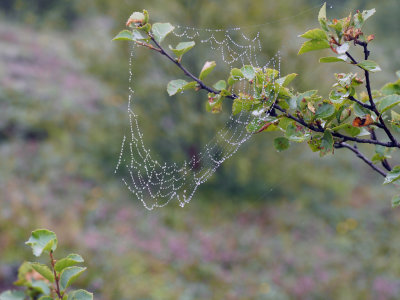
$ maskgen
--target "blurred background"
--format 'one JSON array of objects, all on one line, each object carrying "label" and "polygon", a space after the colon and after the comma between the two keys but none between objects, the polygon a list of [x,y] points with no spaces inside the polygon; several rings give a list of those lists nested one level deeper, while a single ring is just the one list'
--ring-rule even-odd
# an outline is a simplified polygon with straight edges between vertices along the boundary
[{"label": "blurred background", "polygon": [[[381,187],[382,178],[345,150],[338,150],[334,157],[321,158],[304,144],[295,145],[282,154],[273,149],[273,136],[268,133],[256,135],[239,150],[237,154],[222,165],[208,182],[200,187],[192,202],[182,209],[174,201],[165,208],[148,212],[129,192],[114,171],[123,135],[128,131],[127,109],[129,44],[110,41],[123,26],[132,11],[148,9],[152,20],[197,27],[218,28],[263,24],[248,35],[260,31],[264,55],[271,58],[279,50],[282,56],[282,73],[293,72],[300,74],[292,86],[301,90],[318,89],[325,94],[333,83],[333,72],[345,71],[344,67],[317,64],[320,55],[311,53],[296,57],[301,41],[298,35],[317,26],[317,14],[322,1],[304,0],[253,0],[249,1],[151,0],[85,0],[0,0],[0,291],[10,288],[22,261],[34,259],[24,243],[32,230],[43,227],[55,231],[59,238],[59,254],[73,252],[83,255],[89,268],[86,275],[76,284],[94,292],[96,299],[397,299],[400,291],[400,236],[396,234],[400,220],[400,211],[391,208],[390,199],[397,192],[389,187]],[[219,116],[206,114],[203,95],[187,100],[187,94],[171,100],[165,92],[166,83],[177,74],[172,66],[148,51],[141,49],[136,53],[135,90],[147,145],[166,161],[187,159],[186,148],[203,146],[215,129]],[[367,22],[366,32],[377,34],[371,48],[373,60],[378,61],[384,71],[372,77],[373,87],[380,88],[384,82],[395,80],[395,71],[400,70],[399,29],[400,7],[397,0],[338,0],[328,3],[328,16],[341,18],[356,10],[376,8],[377,14]],[[191,55],[188,66],[197,73],[204,62]],[[167,131],[162,125],[166,115],[175,119],[175,130]]]}]

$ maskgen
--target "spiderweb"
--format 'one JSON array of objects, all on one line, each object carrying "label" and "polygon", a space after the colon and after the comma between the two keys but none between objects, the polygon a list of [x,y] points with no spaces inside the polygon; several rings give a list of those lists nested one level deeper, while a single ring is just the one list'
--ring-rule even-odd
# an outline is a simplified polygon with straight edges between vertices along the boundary
[{"label": "spiderweb", "polygon": [[[235,154],[243,143],[245,143],[253,135],[246,130],[246,126],[255,119],[268,120],[267,108],[251,113],[243,111],[235,115],[231,114],[224,127],[217,131],[215,135],[203,148],[201,152],[180,163],[174,162],[170,163],[157,160],[143,141],[143,133],[140,126],[140,118],[136,109],[136,103],[134,94],[134,78],[135,52],[138,48],[133,43],[129,65],[129,81],[130,85],[129,92],[128,111],[130,133],[124,136],[115,173],[120,173],[124,184],[143,204],[146,209],[150,210],[156,207],[161,207],[176,199],[181,207],[190,202],[199,186],[208,180],[222,163]],[[249,35],[244,34],[241,28],[217,29],[203,29],[181,26],[175,26],[173,33],[176,37],[189,41],[195,41],[196,45],[201,44],[211,48],[217,56],[217,60],[222,61],[229,69],[242,67],[247,64],[260,69],[271,68],[279,70],[281,58],[279,52],[271,58],[267,59],[262,56],[260,33]],[[255,89],[247,79],[240,79],[233,87],[233,93],[238,94],[244,94],[250,97],[255,96]]]}]

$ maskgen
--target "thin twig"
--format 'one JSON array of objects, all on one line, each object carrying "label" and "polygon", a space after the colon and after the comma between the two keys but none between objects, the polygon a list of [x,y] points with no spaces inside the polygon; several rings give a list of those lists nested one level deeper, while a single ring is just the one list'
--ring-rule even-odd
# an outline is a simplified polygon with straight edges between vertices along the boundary
[{"label": "thin twig", "polygon": [[387,174],[382,170],[376,166],[363,154],[358,150],[356,146],[352,146],[344,142],[334,143],[335,148],[346,148],[350,150],[354,153],[368,165],[373,169],[384,177],[386,177]]},{"label": "thin twig", "polygon": [[[179,61],[175,59],[167,52],[165,50],[156,40],[150,33],[149,36],[153,42],[158,48],[160,53],[165,56],[182,70],[184,73],[186,75],[198,83],[199,87],[211,93],[217,94],[221,93],[218,91],[208,86],[201,80],[194,75],[183,66]],[[237,98],[237,96],[235,95],[229,95],[225,97],[227,97],[233,99]]]},{"label": "thin twig", "polygon": [[51,249],[50,254],[51,264],[54,276],[55,282],[55,287],[56,285],[55,291],[59,299],[62,299],[62,297],[59,285],[59,278],[55,270],[55,261],[53,256],[53,252]]},{"label": "thin twig", "polygon": [[348,99],[359,104],[361,106],[369,110],[371,110],[372,107],[369,105],[358,100],[352,96],[348,96]]},{"label": "thin twig", "polygon": [[[336,137],[340,138],[344,141],[351,141],[359,143],[368,144],[380,145],[386,147],[399,147],[391,142],[383,142],[375,140],[369,139],[362,139],[355,137],[348,136],[341,134],[337,132],[332,132],[332,135]],[[298,118],[294,116],[289,113],[284,109],[278,105],[275,105],[275,108],[282,112],[286,116],[291,119],[315,132],[321,132],[321,133],[325,132],[325,129],[321,127],[317,127],[311,124],[306,123],[303,119]]]}]

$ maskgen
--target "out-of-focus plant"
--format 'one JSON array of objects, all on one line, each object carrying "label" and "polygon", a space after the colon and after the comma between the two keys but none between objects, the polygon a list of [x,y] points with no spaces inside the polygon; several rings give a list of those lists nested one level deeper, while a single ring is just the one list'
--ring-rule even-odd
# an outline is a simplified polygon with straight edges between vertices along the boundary
[{"label": "out-of-focus plant", "polygon": [[17,290],[9,290],[0,294],[0,300],[21,300],[28,299],[51,300],[55,299],[72,300],[93,300],[93,294],[83,289],[73,290],[67,292],[67,288],[87,269],[85,267],[76,266],[84,262],[83,258],[77,254],[69,254],[64,258],[57,260],[54,257],[54,251],[56,250],[58,242],[56,234],[54,232],[44,229],[34,230],[26,244],[31,247],[34,255],[39,257],[43,254],[49,254],[50,266],[37,262],[24,262],[20,267],[18,273],[18,280],[13,284],[25,287],[25,291]]},{"label": "out-of-focus plant", "polygon": [[[247,130],[252,133],[259,133],[263,131],[281,131],[283,136],[275,138],[274,145],[278,151],[286,150],[292,143],[307,142],[313,152],[319,152],[321,157],[333,153],[335,149],[347,148],[374,170],[385,177],[384,184],[393,183],[400,179],[400,166],[392,167],[388,160],[400,144],[394,134],[400,130],[400,115],[396,110],[400,102],[400,79],[395,82],[386,84],[379,90],[371,90],[370,74],[382,70],[377,63],[369,59],[370,53],[367,46],[375,39],[374,35],[366,35],[362,30],[363,25],[375,13],[375,9],[358,12],[342,19],[328,19],[326,15],[326,3],[319,12],[318,18],[321,28],[312,29],[300,36],[309,40],[301,46],[298,54],[330,48],[334,55],[320,58],[320,63],[348,63],[360,69],[365,76],[361,77],[356,73],[341,73],[335,74],[336,81],[327,97],[318,96],[317,90],[301,92],[288,88],[289,83],[298,75],[294,73],[279,78],[278,70],[267,68],[258,68],[250,65],[231,69],[227,80],[220,79],[212,87],[203,81],[216,66],[215,61],[207,61],[197,77],[182,64],[182,56],[196,45],[194,41],[182,41],[175,47],[170,46],[171,54],[162,45],[164,40],[175,28],[169,23],[149,23],[149,15],[147,11],[132,13],[126,24],[131,29],[121,31],[113,40],[128,40],[159,53],[175,64],[191,81],[180,79],[170,81],[166,89],[170,96],[186,90],[204,90],[208,92],[208,98],[206,102],[206,110],[215,113],[221,112],[224,99],[232,100],[232,111],[234,115],[246,110],[256,116],[247,126]],[[234,86],[239,82],[246,81],[255,93],[250,94],[242,93],[234,94]],[[375,153],[370,159],[358,149],[358,144],[368,144],[375,147]],[[356,47],[362,47],[364,55],[363,60],[357,60],[349,51]],[[399,196],[393,199],[394,207],[400,203]],[[384,169],[377,167],[380,163]],[[365,91],[359,90],[362,85]],[[400,71],[396,74],[400,78]]]}]

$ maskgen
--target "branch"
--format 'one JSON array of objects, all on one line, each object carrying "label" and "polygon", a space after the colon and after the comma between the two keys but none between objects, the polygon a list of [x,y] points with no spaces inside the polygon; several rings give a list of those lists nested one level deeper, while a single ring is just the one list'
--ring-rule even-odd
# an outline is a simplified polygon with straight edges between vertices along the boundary
[{"label": "branch", "polygon": [[[398,147],[398,145],[394,144],[391,142],[382,142],[377,140],[369,139],[362,139],[355,137],[348,136],[341,134],[337,132],[332,132],[332,135],[336,137],[341,138],[345,141],[351,141],[359,143],[368,144],[380,145],[386,147]],[[289,113],[284,109],[278,105],[276,103],[275,108],[284,113],[284,115],[311,130],[317,132],[321,132],[321,133],[325,132],[325,129],[321,127],[317,127],[311,124],[306,123],[303,119],[295,117]]]},{"label": "branch", "polygon": [[350,150],[354,153],[368,165],[377,172],[383,176],[386,177],[387,174],[382,170],[376,166],[363,154],[358,150],[357,146],[352,146],[348,144],[343,142],[338,142],[340,143],[335,143],[334,146],[336,148],[346,148]]},{"label": "branch", "polygon": [[[381,115],[378,111],[374,102],[371,89],[369,71],[363,69],[364,71],[366,82],[366,87],[370,103],[371,109],[377,116],[379,121],[382,126],[381,128],[385,131],[386,134],[392,142],[398,146],[399,146],[399,144],[385,124],[383,119]],[[370,52],[368,49],[368,43],[363,41],[355,40],[354,43],[363,47],[364,53],[364,59],[367,61],[369,56]],[[352,59],[351,55],[346,52],[346,55],[351,58],[354,63],[358,63],[353,59]]]},{"label": "branch", "polygon": [[58,298],[61,299],[63,298],[60,290],[59,283],[59,278],[56,272],[55,267],[55,260],[53,256],[53,252],[51,249],[50,254],[51,264],[54,276],[55,282],[55,291],[57,295]]},{"label": "branch", "polygon": [[352,96],[348,96],[348,99],[359,104],[361,106],[369,110],[373,109],[372,108],[371,106],[362,102],[358,100]]},{"label": "branch", "polygon": [[[382,161],[382,165],[386,170],[391,171],[392,169],[387,160],[388,159],[385,159]],[[374,129],[372,128],[371,127],[370,132],[371,139],[376,140],[377,140],[376,134]]]},{"label": "branch", "polygon": [[[150,33],[149,36],[155,45],[157,46],[160,53],[165,56],[182,70],[186,76],[190,77],[192,79],[197,82],[200,88],[212,93],[217,94],[221,93],[220,92],[208,86],[202,81],[185,68],[179,61],[175,59],[167,52],[165,50],[155,39]],[[237,96],[233,94],[231,95],[225,96],[232,99],[238,98],[237,97]]]}]

